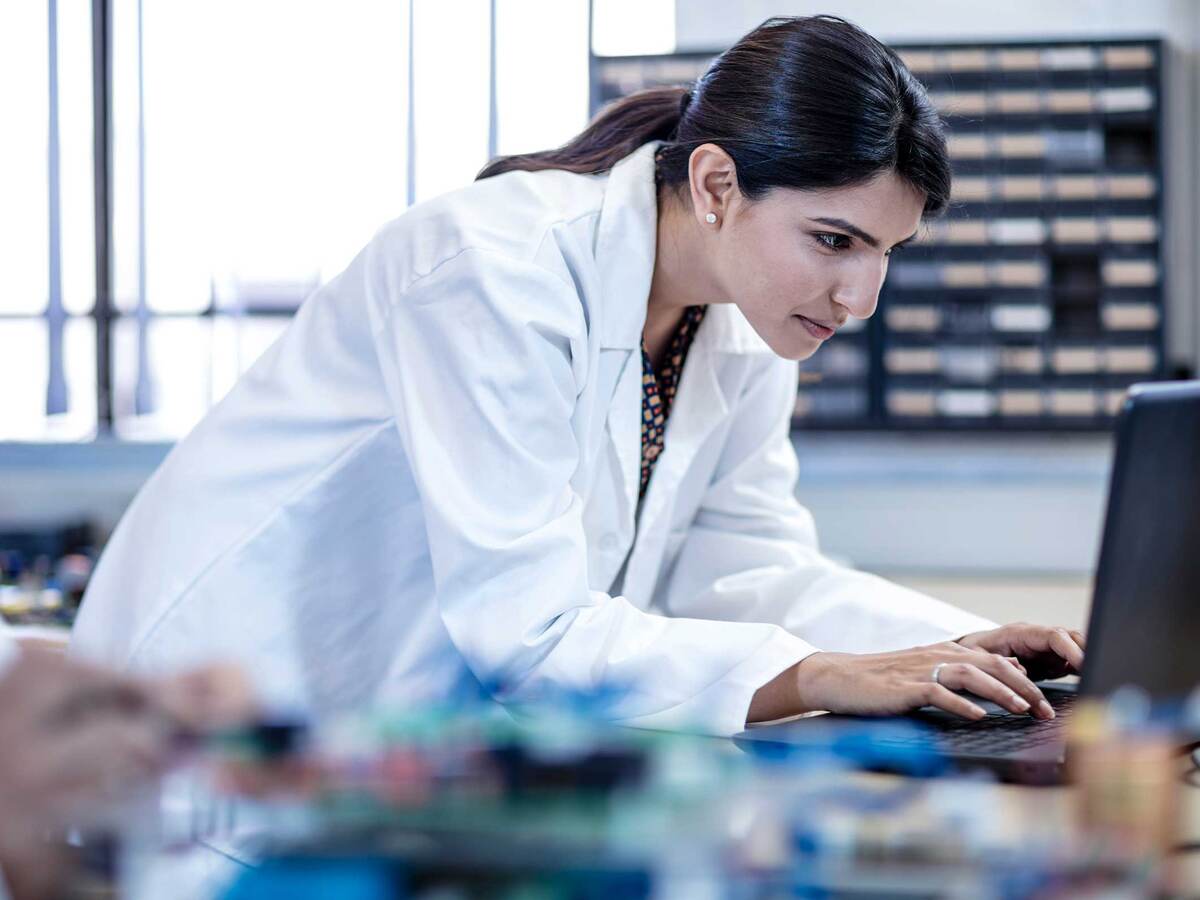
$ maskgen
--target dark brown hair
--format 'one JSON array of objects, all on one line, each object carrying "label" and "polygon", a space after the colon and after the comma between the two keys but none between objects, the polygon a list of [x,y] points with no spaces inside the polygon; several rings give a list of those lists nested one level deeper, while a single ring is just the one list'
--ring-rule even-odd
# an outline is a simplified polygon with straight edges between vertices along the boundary
[{"label": "dark brown hair", "polygon": [[583,132],[558,149],[494,159],[476,177],[484,178],[515,170],[561,169],[586,174],[603,172],[648,141],[663,141],[657,156],[657,182],[670,187],[687,183],[689,155],[703,143],[717,144],[734,159],[740,191],[750,200],[759,199],[773,188],[824,189],[860,184],[884,172],[894,171],[924,195],[927,218],[943,213],[950,199],[950,170],[942,122],[922,86],[893,51],[857,27],[834,16],[770,18],[719,56],[693,86],[649,89],[625,97],[604,108]]}]

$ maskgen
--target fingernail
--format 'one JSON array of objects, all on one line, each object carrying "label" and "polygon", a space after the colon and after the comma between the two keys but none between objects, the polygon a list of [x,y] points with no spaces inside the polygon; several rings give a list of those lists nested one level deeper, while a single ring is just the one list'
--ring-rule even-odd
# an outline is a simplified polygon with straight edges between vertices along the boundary
[{"label": "fingernail", "polygon": [[973,706],[973,714],[977,720],[984,718],[987,714],[985,710],[977,706]]},{"label": "fingernail", "polygon": [[1030,704],[1024,699],[1015,694],[1011,696],[1012,702],[1020,712],[1024,712],[1030,709]]},{"label": "fingernail", "polygon": [[1043,700],[1039,702],[1038,707],[1039,712],[1045,717],[1051,719],[1055,718],[1055,713],[1053,709],[1047,701]]}]

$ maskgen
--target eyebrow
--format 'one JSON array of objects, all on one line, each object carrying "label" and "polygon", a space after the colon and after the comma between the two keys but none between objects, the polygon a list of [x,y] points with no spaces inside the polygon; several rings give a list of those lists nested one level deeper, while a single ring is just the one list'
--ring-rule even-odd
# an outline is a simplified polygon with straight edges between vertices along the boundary
[{"label": "eyebrow", "polygon": [[[811,221],[842,229],[861,240],[872,248],[879,248],[878,240],[851,223],[839,218],[815,217]],[[915,231],[912,235],[897,243],[896,247],[902,246],[914,240],[918,235]]]}]

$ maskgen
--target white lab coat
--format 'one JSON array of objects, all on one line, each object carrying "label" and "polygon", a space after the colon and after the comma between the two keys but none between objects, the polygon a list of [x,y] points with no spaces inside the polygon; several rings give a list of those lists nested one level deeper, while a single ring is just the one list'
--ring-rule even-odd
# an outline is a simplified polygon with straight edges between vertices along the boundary
[{"label": "white lab coat", "polygon": [[505,173],[415,207],[382,229],[344,272],[309,297],[286,332],[168,457],[130,506],[99,563],[74,632],[74,652],[120,666],[154,672],[222,657],[243,663],[271,702],[301,704],[315,715],[367,703],[435,704],[487,686],[502,702],[534,698],[550,687],[619,686],[603,712],[618,723],[728,735],[742,729],[754,690],[818,648],[855,652],[892,649],[954,637],[992,624],[877,578],[838,566],[820,554],[811,518],[794,496],[797,465],[789,434],[797,366],[774,356],[731,303],[711,306],[690,351],[655,472],[639,511],[641,337],[655,253],[654,145],[646,145],[604,175]]}]

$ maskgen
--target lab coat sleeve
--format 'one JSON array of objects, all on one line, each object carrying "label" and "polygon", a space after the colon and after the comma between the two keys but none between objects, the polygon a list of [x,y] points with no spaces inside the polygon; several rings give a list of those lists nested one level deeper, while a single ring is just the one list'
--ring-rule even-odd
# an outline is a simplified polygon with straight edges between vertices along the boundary
[{"label": "lab coat sleeve", "polygon": [[820,553],[812,515],[795,498],[798,464],[789,433],[798,376],[796,365],[771,357],[751,378],[731,415],[735,416],[716,469],[688,531],[670,574],[655,600],[669,614],[726,620],[776,623],[813,645],[829,651],[863,653],[900,649],[959,637],[971,632],[995,627],[994,623],[883,579],[835,563]]},{"label": "lab coat sleeve", "polygon": [[587,692],[609,687],[602,715],[623,724],[725,735],[742,730],[754,690],[813,651],[807,644],[776,625],[673,619],[640,611],[626,599],[589,589],[581,500],[570,484],[581,455],[572,420],[586,377],[586,320],[575,288],[540,265],[484,250],[465,250],[410,286],[395,285],[399,270],[380,258],[371,264],[370,301],[381,368],[421,500],[440,614],[451,640],[473,672],[502,702],[523,703],[565,688]]}]

